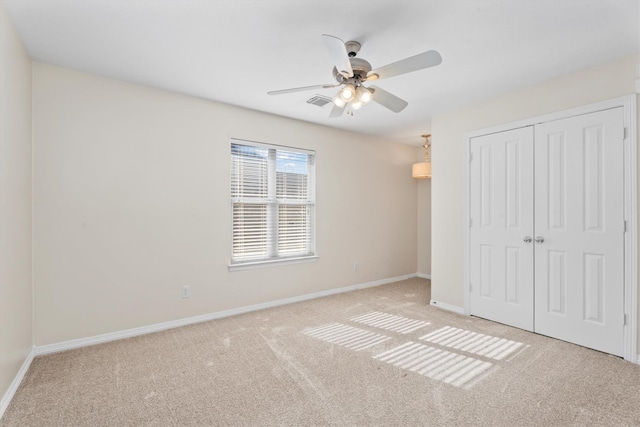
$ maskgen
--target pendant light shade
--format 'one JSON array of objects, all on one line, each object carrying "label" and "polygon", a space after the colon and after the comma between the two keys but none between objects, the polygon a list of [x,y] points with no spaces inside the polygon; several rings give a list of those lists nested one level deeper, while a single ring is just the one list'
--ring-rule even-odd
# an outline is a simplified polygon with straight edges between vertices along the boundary
[{"label": "pendant light shade", "polygon": [[425,138],[425,143],[423,146],[425,149],[425,155],[424,162],[415,163],[412,167],[412,177],[419,179],[430,179],[432,176],[431,169],[430,152],[431,144],[430,140],[431,134],[422,135],[422,137]]},{"label": "pendant light shade", "polygon": [[413,164],[412,169],[412,177],[420,179],[431,178],[431,163],[423,162]]}]

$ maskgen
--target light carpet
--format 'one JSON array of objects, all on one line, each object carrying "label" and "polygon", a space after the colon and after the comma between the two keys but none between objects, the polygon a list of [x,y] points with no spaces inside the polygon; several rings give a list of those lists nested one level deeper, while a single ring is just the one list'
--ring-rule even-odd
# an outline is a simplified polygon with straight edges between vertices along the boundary
[{"label": "light carpet", "polygon": [[640,367],[619,358],[482,319],[459,315],[429,306],[430,281],[416,278],[370,289],[347,293],[35,358],[1,423],[8,426],[428,426],[640,426]]}]

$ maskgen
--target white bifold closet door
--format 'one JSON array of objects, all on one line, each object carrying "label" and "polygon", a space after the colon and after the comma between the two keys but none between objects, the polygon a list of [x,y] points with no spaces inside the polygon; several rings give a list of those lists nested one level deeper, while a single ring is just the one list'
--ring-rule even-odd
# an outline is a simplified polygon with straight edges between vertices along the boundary
[{"label": "white bifold closet door", "polygon": [[471,143],[470,188],[471,226],[470,231],[470,269],[471,287],[470,302],[471,314],[528,330],[533,330],[534,289],[533,244],[527,239],[532,239],[534,212],[533,175],[534,141],[533,126],[473,138]]},{"label": "white bifold closet door", "polygon": [[623,354],[624,257],[623,118],[621,107],[475,138],[471,140],[470,193],[470,314],[482,317],[617,355]]},{"label": "white bifold closet door", "polygon": [[623,118],[622,107],[537,125],[535,129],[535,235],[544,240],[535,244],[535,328],[536,332],[620,356],[623,354],[624,298],[624,237]]}]

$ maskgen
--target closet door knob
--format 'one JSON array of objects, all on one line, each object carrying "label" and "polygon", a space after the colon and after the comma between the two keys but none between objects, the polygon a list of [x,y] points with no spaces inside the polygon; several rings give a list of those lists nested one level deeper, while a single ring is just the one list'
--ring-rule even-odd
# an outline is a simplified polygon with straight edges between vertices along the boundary
[{"label": "closet door knob", "polygon": [[544,238],[542,236],[538,236],[535,238],[535,242],[539,244],[540,244],[544,242]]},{"label": "closet door knob", "polygon": [[532,237],[530,236],[525,236],[523,239],[524,242],[527,243],[531,243],[532,241]]}]

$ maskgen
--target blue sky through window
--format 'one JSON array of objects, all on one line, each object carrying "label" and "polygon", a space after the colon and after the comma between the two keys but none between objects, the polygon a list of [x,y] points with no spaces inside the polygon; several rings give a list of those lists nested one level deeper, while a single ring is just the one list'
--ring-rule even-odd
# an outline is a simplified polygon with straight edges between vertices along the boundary
[{"label": "blue sky through window", "polygon": [[278,150],[276,156],[276,168],[277,172],[291,173],[308,175],[308,157],[306,154],[283,151]]},{"label": "blue sky through window", "polygon": [[[282,150],[276,150],[276,171],[278,172],[308,175],[308,155],[303,153],[299,153]],[[268,148],[256,147],[232,143],[232,154],[248,157],[261,158],[267,160],[268,158]]]}]

